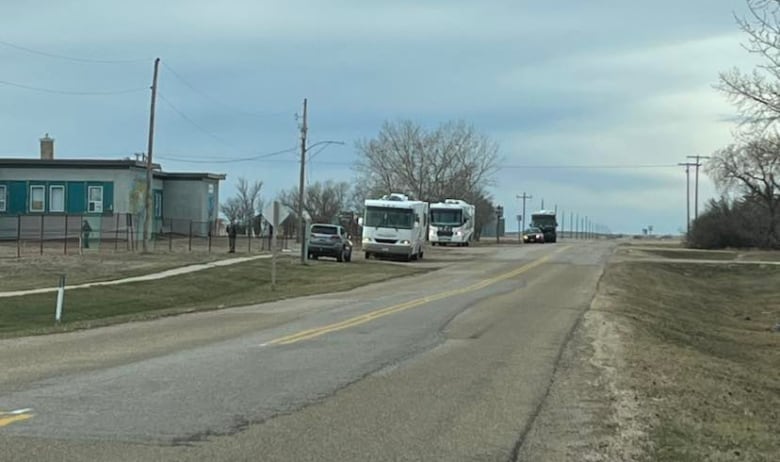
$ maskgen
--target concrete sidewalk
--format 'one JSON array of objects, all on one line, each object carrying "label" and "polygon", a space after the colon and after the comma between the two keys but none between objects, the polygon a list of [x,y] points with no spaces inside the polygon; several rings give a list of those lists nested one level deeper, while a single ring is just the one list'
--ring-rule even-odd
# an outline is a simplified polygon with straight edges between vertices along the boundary
[{"label": "concrete sidewalk", "polygon": [[[75,285],[68,285],[64,288],[67,290],[79,289],[102,286],[107,286],[163,279],[174,276],[196,272],[214,268],[226,266],[261,259],[270,259],[273,255],[267,254],[248,257],[238,257],[201,264],[195,264],[144,275],[106,281],[102,281],[86,283]],[[49,287],[47,288],[0,292],[0,298],[4,298],[28,295],[57,292],[58,287]],[[292,253],[290,250],[284,250],[280,253],[288,255]]]}]

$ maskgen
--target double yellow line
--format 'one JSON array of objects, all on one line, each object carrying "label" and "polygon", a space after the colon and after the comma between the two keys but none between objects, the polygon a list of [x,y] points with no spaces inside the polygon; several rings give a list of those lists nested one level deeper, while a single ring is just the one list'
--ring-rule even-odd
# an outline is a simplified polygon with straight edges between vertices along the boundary
[{"label": "double yellow line", "polygon": [[264,346],[277,345],[287,345],[313,339],[323,335],[357,326],[387,316],[427,304],[436,301],[486,288],[497,283],[517,276],[530,270],[546,262],[554,255],[563,251],[569,247],[562,247],[554,252],[511,271],[482,281],[465,287],[443,292],[373,311],[340,322],[306,330],[272,340],[264,344]]}]

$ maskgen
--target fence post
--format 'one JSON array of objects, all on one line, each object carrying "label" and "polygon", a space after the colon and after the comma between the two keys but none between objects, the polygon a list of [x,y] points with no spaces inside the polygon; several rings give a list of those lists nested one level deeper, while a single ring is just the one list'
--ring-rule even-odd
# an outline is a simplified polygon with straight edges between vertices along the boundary
[{"label": "fence post", "polygon": [[64,296],[66,275],[62,274],[60,277],[57,295],[55,318],[56,323],[60,324],[62,317],[62,311],[64,300]]},{"label": "fence post", "polygon": [[172,220],[169,229],[169,241],[168,239],[169,247],[169,252],[172,252],[172,233],[173,223]]},{"label": "fence post", "polygon": [[252,234],[252,230],[250,229],[247,236],[248,236],[248,253],[251,253],[251,246]]},{"label": "fence post", "polygon": [[17,244],[17,258],[21,258],[21,215],[18,215],[17,218],[17,240],[16,238]]},{"label": "fence post", "polygon": [[188,251],[191,252],[192,250],[192,242],[193,224],[192,220],[190,220],[189,225],[188,248]]},{"label": "fence post", "polygon": [[115,233],[115,252],[118,252],[118,247],[119,227],[119,215],[117,212],[116,216]]},{"label": "fence post", "polygon": [[64,219],[65,219],[64,228],[64,255],[68,255],[68,238],[69,240],[68,231],[68,216],[69,215],[65,214]]},{"label": "fence post", "polygon": [[208,224],[209,228],[209,229],[207,233],[208,237],[208,253],[211,253],[212,247],[212,236],[211,223]]},{"label": "fence post", "polygon": [[40,255],[43,255],[44,251],[44,216],[45,215],[41,214],[41,221],[40,226],[41,224],[40,241]]}]

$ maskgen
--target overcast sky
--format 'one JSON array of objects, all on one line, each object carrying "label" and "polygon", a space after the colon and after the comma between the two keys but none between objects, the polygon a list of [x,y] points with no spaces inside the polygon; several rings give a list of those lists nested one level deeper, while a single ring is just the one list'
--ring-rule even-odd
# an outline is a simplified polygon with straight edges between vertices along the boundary
[{"label": "overcast sky", "polygon": [[[162,58],[154,154],[165,169],[227,173],[221,198],[232,195],[238,176],[263,180],[265,201],[298,182],[297,153],[291,152],[256,161],[219,163],[212,160],[243,158],[294,148],[298,140],[298,121],[303,97],[309,98],[309,141],[342,140],[345,146],[330,146],[312,159],[308,180],[353,179],[354,141],[375,136],[384,120],[410,119],[430,128],[451,119],[466,120],[501,144],[502,166],[491,192],[512,218],[521,206],[515,195],[525,192],[534,196],[527,209],[558,207],[559,211],[579,213],[618,232],[638,233],[649,224],[659,233],[675,233],[685,227],[685,176],[683,168],[592,168],[621,165],[675,165],[689,155],[705,155],[731,142],[733,108],[713,87],[719,71],[751,65],[733,16],[745,8],[742,0],[661,0],[653,2],[593,1],[528,2],[524,1],[408,0],[168,1],[0,1],[0,97],[0,157],[38,157],[38,139],[47,131],[54,139],[57,158],[119,158],[146,151],[150,84],[154,57]],[[68,95],[11,87],[9,83],[54,90],[85,92],[130,91],[112,95]],[[42,55],[14,48],[11,44],[46,53],[114,63],[85,62]],[[704,174],[701,179],[701,203],[717,193]]]}]

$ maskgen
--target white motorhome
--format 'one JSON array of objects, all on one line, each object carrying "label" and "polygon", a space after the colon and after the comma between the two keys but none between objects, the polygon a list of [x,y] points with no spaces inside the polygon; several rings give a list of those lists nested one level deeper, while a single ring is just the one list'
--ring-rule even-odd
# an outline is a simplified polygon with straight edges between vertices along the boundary
[{"label": "white motorhome", "polygon": [[430,217],[429,239],[433,245],[447,245],[451,243],[457,246],[468,246],[474,237],[475,223],[475,206],[468,203],[462,200],[454,199],[447,199],[443,202],[431,204],[430,209]]},{"label": "white motorhome", "polygon": [[422,259],[424,254],[428,221],[428,202],[410,200],[406,195],[393,193],[376,200],[365,200],[365,206],[364,217],[362,221],[362,246],[366,258],[373,256],[391,256],[400,257],[408,261]]}]

